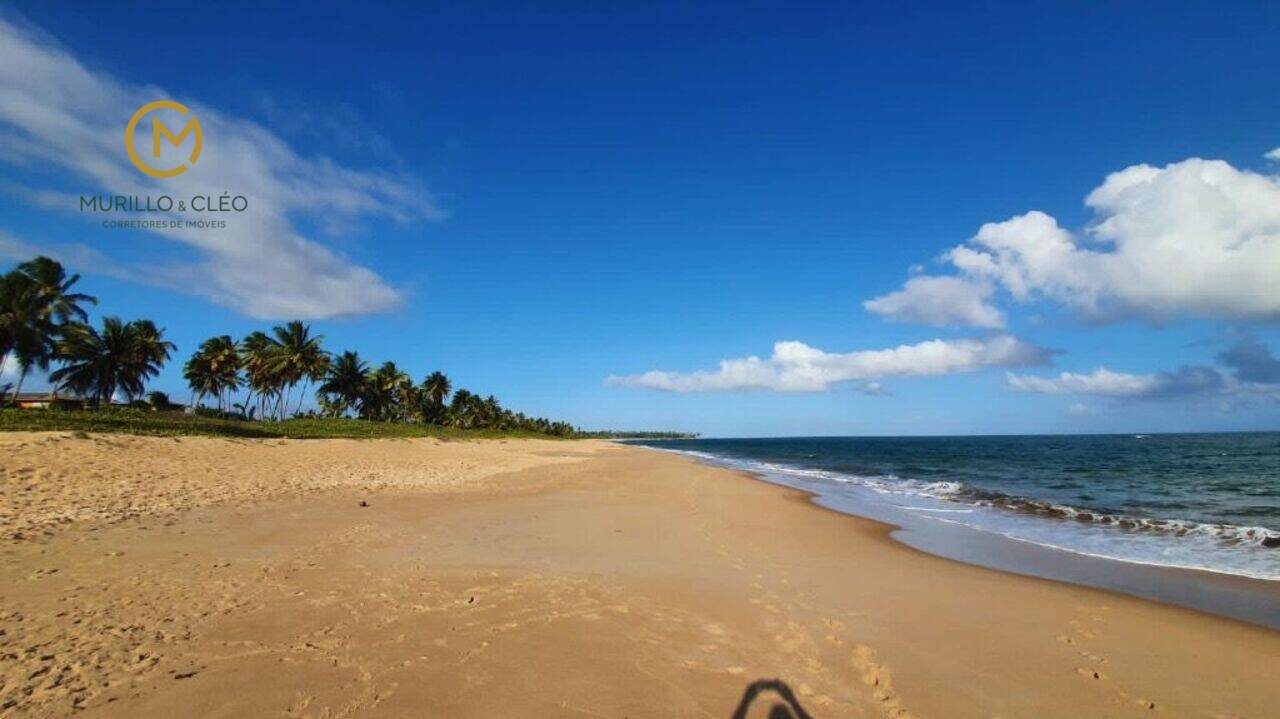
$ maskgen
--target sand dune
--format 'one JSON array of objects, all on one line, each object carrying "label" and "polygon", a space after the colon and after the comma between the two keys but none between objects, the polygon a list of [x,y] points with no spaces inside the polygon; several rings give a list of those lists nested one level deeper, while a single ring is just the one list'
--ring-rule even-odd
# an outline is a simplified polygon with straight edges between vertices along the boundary
[{"label": "sand dune", "polygon": [[[1280,632],[1097,591],[1008,575],[922,555],[885,539],[886,527],[818,509],[797,493],[659,453],[594,442],[243,441],[33,434],[0,436],[0,632],[0,716],[334,716],[728,717],[753,679],[779,676],[813,717],[1266,716],[1275,709]],[[776,693],[766,691],[746,716],[764,716]]]}]

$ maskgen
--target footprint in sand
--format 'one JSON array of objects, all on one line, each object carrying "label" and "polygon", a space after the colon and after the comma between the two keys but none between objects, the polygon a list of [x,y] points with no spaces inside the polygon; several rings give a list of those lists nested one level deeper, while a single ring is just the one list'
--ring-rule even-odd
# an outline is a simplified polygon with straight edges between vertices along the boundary
[{"label": "footprint in sand", "polygon": [[913,715],[903,707],[900,699],[893,690],[891,674],[887,667],[877,662],[874,650],[867,645],[857,644],[852,654],[852,663],[864,683],[873,690],[873,696],[877,701],[882,714],[887,717],[893,717],[899,719],[913,719]]}]

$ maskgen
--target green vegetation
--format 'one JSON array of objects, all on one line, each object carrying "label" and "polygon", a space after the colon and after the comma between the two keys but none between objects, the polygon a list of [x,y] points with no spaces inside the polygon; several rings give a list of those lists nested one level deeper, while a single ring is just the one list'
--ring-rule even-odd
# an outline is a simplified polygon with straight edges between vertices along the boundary
[{"label": "green vegetation", "polygon": [[15,396],[32,369],[47,371],[54,360],[59,359],[58,342],[69,332],[73,333],[87,321],[87,314],[81,304],[96,304],[96,298],[71,292],[71,288],[79,281],[79,275],[68,277],[60,264],[46,257],[38,257],[30,261],[19,264],[14,270],[0,277],[0,369],[13,359],[19,366],[19,379],[14,390]]},{"label": "green vegetation", "polygon": [[700,435],[696,433],[687,433],[663,431],[630,431],[604,430],[602,431],[579,431],[577,435],[582,438],[617,439],[697,439]]},{"label": "green vegetation", "polygon": [[544,434],[525,430],[461,429],[431,425],[379,422],[347,418],[302,417],[283,421],[250,421],[218,418],[175,411],[159,411],[129,407],[106,407],[96,410],[0,409],[0,431],[65,431],[102,432],[170,436],[200,435],[250,438],[404,438],[433,437],[445,440],[501,438],[549,438]]},{"label": "green vegetation", "polygon": [[[193,404],[210,397],[216,400],[215,416],[225,419],[285,421],[302,417],[332,419],[353,418],[382,424],[472,430],[516,431],[561,437],[577,436],[577,430],[568,423],[532,417],[503,408],[494,396],[482,397],[462,388],[451,394],[452,382],[441,372],[432,372],[418,385],[391,360],[373,369],[354,351],[349,350],[335,356],[322,348],[323,337],[312,333],[310,326],[298,320],[272,328],[271,333],[254,332],[236,344],[229,336],[217,336],[203,342],[184,367],[184,374],[193,392]],[[300,413],[308,387],[315,385],[318,411]],[[238,403],[231,399],[242,387],[247,395]]]},{"label": "green vegetation", "polygon": [[176,346],[162,339],[162,331],[149,320],[137,320],[126,323],[115,317],[105,317],[101,332],[86,324],[69,323],[59,328],[59,334],[54,343],[54,358],[63,365],[49,375],[49,380],[60,388],[88,397],[94,406],[107,405],[118,390],[130,398],[142,396],[147,380],[157,375]]},{"label": "green vegetation", "polygon": [[[373,370],[354,350],[333,356],[307,323],[295,321],[251,334],[237,342],[226,334],[205,340],[183,366],[183,375],[192,391],[192,414],[181,414],[162,392],[145,393],[146,387],[177,349],[151,321],[104,317],[100,330],[90,325],[84,305],[97,304],[96,298],[71,291],[80,276],[67,276],[59,262],[39,256],[0,277],[0,364],[16,361],[21,375],[15,387],[0,387],[0,396],[17,398],[23,380],[34,368],[43,371],[59,364],[48,376],[58,391],[78,395],[88,407],[71,411],[76,402],[56,402],[62,410],[4,410],[0,429],[50,429],[275,437],[471,436],[577,436],[577,430],[568,423],[533,417],[504,408],[494,396],[482,397],[462,388],[452,393],[452,382],[441,372],[432,372],[419,384],[389,360]],[[301,412],[309,388],[314,385],[319,411]],[[111,406],[122,396],[127,409]],[[214,401],[213,408],[200,405],[205,398]]]},{"label": "green vegetation", "polygon": [[[10,396],[15,400],[31,370],[50,371],[49,380],[63,396],[48,409],[0,409],[0,430],[62,430],[167,435],[206,435],[273,438],[404,437],[472,438],[503,437],[693,438],[698,435],[664,432],[580,432],[568,423],[527,416],[504,408],[493,395],[485,397],[454,387],[445,373],[432,371],[419,384],[389,360],[374,369],[353,350],[332,355],[307,323],[294,321],[250,334],[238,342],[226,334],[205,340],[183,366],[183,376],[192,392],[192,410],[185,412],[161,391],[146,392],[146,383],[156,377],[177,348],[151,320],[124,321],[116,317],[104,317],[100,329],[90,326],[84,306],[97,304],[96,298],[72,291],[80,275],[68,276],[59,262],[39,256],[0,277],[0,368],[16,361],[20,376],[16,386],[0,386],[0,405]],[[318,410],[301,411],[310,387],[314,387]]]}]

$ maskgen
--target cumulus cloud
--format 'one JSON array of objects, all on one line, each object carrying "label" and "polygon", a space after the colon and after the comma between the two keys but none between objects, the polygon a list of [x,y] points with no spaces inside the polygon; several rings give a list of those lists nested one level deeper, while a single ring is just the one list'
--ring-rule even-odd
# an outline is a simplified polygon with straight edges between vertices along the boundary
[{"label": "cumulus cloud", "polygon": [[[1094,318],[1137,316],[1159,322],[1183,315],[1222,319],[1267,321],[1280,319],[1280,292],[1275,291],[1276,278],[1280,276],[1280,177],[1235,168],[1226,162],[1194,158],[1162,167],[1136,165],[1112,174],[1086,197],[1086,205],[1095,212],[1095,220],[1082,234],[1071,233],[1048,214],[1037,211],[982,226],[970,242],[947,251],[943,259],[958,272],[947,286],[939,283],[945,277],[915,276],[900,291],[867,302],[868,309],[899,319],[987,327],[1000,315],[990,296],[977,291],[989,284],[1001,288],[1016,301],[1050,300]],[[960,310],[948,310],[936,287],[969,287]]]},{"label": "cumulus cloud", "polygon": [[[218,230],[170,229],[149,231],[188,249],[196,259],[184,265],[165,268],[173,286],[258,318],[319,318],[385,311],[400,305],[403,295],[373,271],[350,261],[317,240],[320,234],[345,231],[363,219],[404,223],[441,215],[419,182],[410,177],[344,167],[322,157],[303,157],[265,128],[155,87],[134,85],[87,67],[60,45],[36,31],[0,18],[0,159],[43,179],[56,169],[71,192],[28,183],[17,194],[40,206],[77,212],[79,194],[200,196],[245,195],[249,201],[248,212],[223,215],[227,227]],[[147,102],[169,98],[179,99],[197,115],[204,132],[204,149],[197,166],[179,177],[160,181],[143,175],[132,166],[123,149],[124,126],[136,109]],[[176,130],[186,123],[175,117],[169,126]],[[161,219],[151,212],[138,219]]]},{"label": "cumulus cloud", "polygon": [[998,329],[1005,327],[1005,318],[1002,312],[989,304],[988,300],[994,292],[994,286],[989,282],[949,276],[920,276],[909,279],[901,290],[862,303],[867,310],[893,320],[939,326],[964,326]]},{"label": "cumulus cloud", "polygon": [[1265,157],[1270,160],[1275,161],[1280,161],[1280,146],[1266,153]]},{"label": "cumulus cloud", "polygon": [[1024,367],[1047,363],[1050,352],[1005,334],[981,339],[934,340],[886,349],[857,351],[846,353],[829,353],[796,341],[777,342],[771,357],[764,359],[755,356],[721,361],[716,369],[686,373],[662,371],[652,371],[637,375],[607,378],[606,383],[617,386],[638,387],[674,392],[705,392],[747,390],[770,390],[792,392],[821,392],[840,382],[861,382],[863,390],[873,393],[884,392],[877,380],[896,377],[947,375],[993,367]]}]

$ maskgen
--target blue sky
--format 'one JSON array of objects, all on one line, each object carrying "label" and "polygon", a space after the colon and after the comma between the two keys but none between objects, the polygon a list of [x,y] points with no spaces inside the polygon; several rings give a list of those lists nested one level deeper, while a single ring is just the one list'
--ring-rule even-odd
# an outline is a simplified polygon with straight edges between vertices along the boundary
[{"label": "blue sky", "polygon": [[[1240,344],[1280,349],[1279,311],[1256,275],[1280,267],[1280,222],[1269,209],[1279,164],[1263,157],[1280,145],[1280,94],[1271,91],[1280,62],[1280,8],[1273,4],[1142,4],[1091,10],[1047,4],[896,4],[890,8],[680,5],[635,7],[491,5],[316,8],[227,4],[180,13],[128,2],[108,12],[20,1],[0,15],[8,30],[32,42],[25,75],[65,72],[58,59],[79,64],[81,92],[41,98],[105,133],[122,133],[136,98],[171,97],[192,105],[205,123],[209,149],[187,179],[254,193],[261,175],[229,169],[227,136],[255,139],[260,129],[284,147],[292,172],[266,171],[280,206],[269,219],[195,239],[104,228],[65,205],[66,197],[111,191],[139,179],[25,151],[24,145],[77,146],[34,134],[24,118],[0,115],[0,223],[10,260],[33,248],[60,255],[79,270],[103,313],[154,318],[186,354],[211,333],[241,335],[289,315],[310,316],[332,350],[355,348],[373,362],[391,358],[417,376],[438,368],[472,391],[496,394],[512,407],[593,427],[689,429],[715,435],[880,434],[1280,429],[1280,376],[1271,381],[1265,352],[1253,382],[1219,356]],[[1030,271],[1025,247],[984,274],[939,257],[957,245],[997,253],[970,241],[985,223],[1001,223],[1034,210],[1055,219],[1050,229],[1006,228],[1034,246],[1069,232],[1078,254],[1043,272]],[[797,341],[831,356],[935,341],[948,353],[972,341],[985,359],[945,370],[919,370],[914,354],[868,370],[869,357],[801,358],[802,382],[770,358],[778,341]],[[910,277],[955,277],[955,291],[986,310],[986,322],[936,294],[912,293],[889,309],[874,313],[862,303],[898,292]],[[1176,275],[1204,245],[1248,243],[1256,254],[1231,259],[1200,288]],[[1148,184],[1084,204],[1111,174],[1142,163],[1163,172]],[[296,265],[254,230],[279,238],[281,229],[333,254]],[[1193,208],[1221,191],[1229,200],[1204,210],[1244,235],[1201,237]],[[764,362],[731,379],[717,363],[755,355]],[[185,398],[177,360],[155,384]],[[1173,271],[1124,280],[1133,267],[1159,268],[1173,247]],[[1099,269],[1085,252],[1117,252],[1120,243],[1132,251]],[[1185,165],[1189,157],[1223,161],[1230,171],[1224,191],[1215,166]],[[1006,336],[1029,350],[991,355],[989,343]],[[1112,216],[1126,220],[1109,240],[1089,230]],[[1212,382],[1186,381],[1183,366],[1216,372]],[[248,259],[225,248],[240,242],[263,252]],[[109,87],[100,106],[75,97]],[[334,298],[317,289],[316,274],[332,279]],[[334,211],[348,201],[367,210]]]}]

